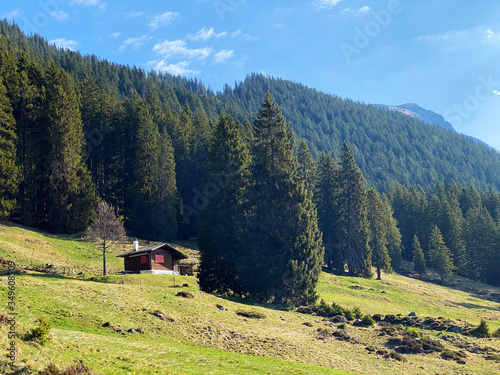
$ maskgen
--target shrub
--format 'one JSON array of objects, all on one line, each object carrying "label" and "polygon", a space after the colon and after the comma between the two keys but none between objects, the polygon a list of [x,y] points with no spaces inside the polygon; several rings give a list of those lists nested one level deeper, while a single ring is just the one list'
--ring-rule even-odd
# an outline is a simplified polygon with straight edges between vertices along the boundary
[{"label": "shrub", "polygon": [[345,314],[345,318],[348,320],[352,320],[356,319],[355,314],[349,310],[345,310],[344,312]]},{"label": "shrub", "polygon": [[492,335],[492,336],[496,338],[500,338],[500,328],[496,330]]},{"label": "shrub", "polygon": [[409,336],[416,338],[418,338],[420,337],[420,333],[419,333],[418,329],[412,327],[408,327],[410,328],[407,328],[407,333],[408,331]]},{"label": "shrub", "polygon": [[81,361],[74,365],[69,365],[66,369],[60,370],[55,364],[51,363],[43,370],[38,373],[40,375],[93,375],[94,373],[85,365]]},{"label": "shrub", "polygon": [[37,319],[38,326],[32,328],[28,331],[24,337],[24,341],[29,341],[36,342],[42,345],[46,343],[50,340],[50,332],[51,326],[46,317],[41,317]]},{"label": "shrub", "polygon": [[490,337],[489,329],[488,324],[485,319],[481,319],[481,322],[478,327],[477,327],[473,330],[470,333],[474,336],[480,338]]},{"label": "shrub", "polygon": [[353,312],[355,318],[357,319],[361,319],[363,317],[363,313],[361,311],[359,307],[355,307],[352,311],[352,314]]},{"label": "shrub", "polygon": [[362,319],[362,323],[365,325],[370,326],[375,324],[375,321],[368,315],[364,315]]}]

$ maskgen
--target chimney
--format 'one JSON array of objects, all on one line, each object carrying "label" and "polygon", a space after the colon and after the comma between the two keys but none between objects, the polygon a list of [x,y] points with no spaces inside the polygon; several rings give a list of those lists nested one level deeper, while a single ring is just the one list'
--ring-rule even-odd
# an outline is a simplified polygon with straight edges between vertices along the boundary
[{"label": "chimney", "polygon": [[134,251],[138,251],[139,249],[139,243],[137,239],[138,238],[134,238],[133,245],[133,249]]}]

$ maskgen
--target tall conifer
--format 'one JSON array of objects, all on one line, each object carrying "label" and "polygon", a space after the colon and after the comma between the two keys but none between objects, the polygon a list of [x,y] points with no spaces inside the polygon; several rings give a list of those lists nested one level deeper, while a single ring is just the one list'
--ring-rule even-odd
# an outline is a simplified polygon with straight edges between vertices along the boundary
[{"label": "tall conifer", "polygon": [[417,273],[421,276],[425,275],[426,273],[426,263],[423,251],[422,250],[420,243],[417,236],[415,234],[413,241],[413,258],[414,268]]},{"label": "tall conifer", "polygon": [[15,120],[12,114],[12,109],[9,100],[6,95],[6,89],[0,79],[0,218],[4,219],[8,218],[14,209],[16,204],[16,196],[21,178],[20,170],[17,164],[16,151],[16,143],[17,141]]},{"label": "tall conifer", "polygon": [[207,292],[226,293],[241,293],[239,285],[239,274],[241,267],[237,266],[237,259],[244,261],[247,244],[242,241],[242,231],[247,230],[244,219],[244,209],[248,192],[249,172],[248,168],[250,160],[248,149],[243,142],[237,125],[230,115],[221,114],[211,138],[207,162],[207,174],[205,181],[206,192],[210,194],[205,208],[200,212],[198,234],[197,240],[201,253],[201,259],[198,277],[201,289]]},{"label": "tall conifer", "polygon": [[385,209],[384,204],[375,188],[370,188],[367,193],[367,217],[369,229],[369,244],[372,255],[372,262],[377,271],[377,279],[381,280],[381,270],[387,271],[391,271],[391,266],[390,259],[387,247],[388,242],[387,235],[386,216],[387,212]]},{"label": "tall conifer", "polygon": [[453,264],[452,255],[450,251],[444,242],[441,232],[437,226],[434,226],[434,229],[432,231],[429,243],[429,257],[433,268],[437,271],[441,278],[442,283],[443,282],[453,276],[453,272],[454,268]]},{"label": "tall conifer", "polygon": [[61,70],[51,65],[46,74],[46,93],[44,103],[44,113],[42,121],[46,122],[48,137],[45,147],[47,175],[42,176],[43,202],[40,206],[45,213],[44,222],[40,223],[57,232],[73,232],[86,228],[97,205],[95,190],[90,174],[84,162],[84,142],[83,127],[80,115],[78,99],[71,78]]},{"label": "tall conifer", "polygon": [[341,221],[344,234],[342,241],[342,252],[343,258],[347,265],[350,273],[369,277],[371,274],[372,258],[370,249],[368,243],[368,229],[366,217],[366,191],[363,177],[361,172],[357,166],[353,154],[348,145],[344,142],[341,151],[340,170],[338,175],[340,191],[339,200],[339,207],[341,215]]},{"label": "tall conifer", "polygon": [[305,183],[296,177],[298,161],[293,154],[294,145],[291,127],[287,124],[278,106],[268,92],[262,106],[254,120],[252,148],[252,184],[249,197],[252,204],[249,210],[246,253],[242,264],[241,283],[243,290],[255,298],[263,300],[271,300],[277,303],[286,302],[296,304],[312,302],[316,299],[316,288],[323,259],[323,248],[321,244],[321,234],[318,228],[316,210],[312,201],[312,195],[305,187]]}]

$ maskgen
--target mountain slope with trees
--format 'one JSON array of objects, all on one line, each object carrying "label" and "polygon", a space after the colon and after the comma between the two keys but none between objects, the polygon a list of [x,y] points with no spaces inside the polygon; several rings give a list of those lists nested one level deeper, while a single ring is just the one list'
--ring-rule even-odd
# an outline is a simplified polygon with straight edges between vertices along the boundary
[{"label": "mountain slope with trees", "polygon": [[[59,49],[50,45],[38,35],[26,37],[19,28],[4,21],[0,23],[0,31],[7,39],[9,43],[24,51],[43,68],[47,68],[51,60],[78,81],[89,75],[111,98],[123,100],[136,94],[144,99],[153,94],[157,97],[162,108],[180,114],[186,106],[210,119],[216,117],[222,112],[230,114],[248,127],[248,122],[259,110],[262,99],[269,90],[290,123],[297,138],[305,139],[314,157],[321,152],[336,154],[344,142],[348,143],[369,185],[383,191],[393,184],[430,186],[437,181],[452,179],[465,185],[472,184],[483,191],[490,183],[495,189],[500,190],[500,154],[487,146],[466,136],[428,124],[400,113],[388,111],[377,107],[323,93],[294,82],[253,74],[233,87],[226,85],[222,92],[216,93],[196,79],[187,79],[115,64],[99,59],[93,55],[82,56],[77,52]],[[96,139],[87,135],[87,144]]]}]

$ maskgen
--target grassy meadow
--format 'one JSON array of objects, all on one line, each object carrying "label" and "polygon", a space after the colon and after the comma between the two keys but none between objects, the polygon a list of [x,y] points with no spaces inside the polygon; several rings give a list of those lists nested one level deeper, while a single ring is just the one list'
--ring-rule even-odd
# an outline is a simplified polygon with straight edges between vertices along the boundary
[{"label": "grassy meadow", "polygon": [[[283,310],[281,306],[255,304],[246,300],[213,296],[199,290],[195,277],[181,276],[173,276],[139,275],[109,275],[107,283],[29,271],[16,276],[16,291],[17,333],[21,335],[37,324],[35,319],[45,315],[52,325],[51,340],[42,346],[16,338],[17,364],[26,373],[37,373],[52,363],[61,369],[80,361],[96,374],[423,374],[495,374],[500,372],[500,362],[486,358],[500,352],[500,340],[495,338],[475,338],[455,333],[419,330],[452,351],[462,350],[466,355],[465,363],[443,359],[439,352],[424,354],[403,354],[404,360],[398,360],[382,354],[389,348],[382,324],[367,327],[345,324],[343,341],[331,333],[339,330],[328,320],[318,316]],[[494,300],[500,295],[500,289],[457,278],[448,287],[395,274],[383,275],[383,281],[337,276],[323,273],[318,290],[320,297],[330,304],[334,302],[349,308],[359,307],[366,314],[409,314],[412,310],[420,316],[441,317],[465,324],[477,325],[482,317],[486,319],[492,332],[500,327],[500,304]],[[90,274],[99,275],[101,260],[98,252],[76,236],[55,236],[4,222],[0,224],[0,257],[25,265],[31,261],[84,269]],[[6,325],[0,325],[0,364],[5,363],[8,345]],[[7,277],[1,276],[0,284],[0,314],[6,311],[8,298]],[[112,270],[121,270],[123,259],[110,256],[107,262]],[[179,243],[194,258],[197,252],[187,243]],[[177,296],[180,291],[192,298]]]}]

